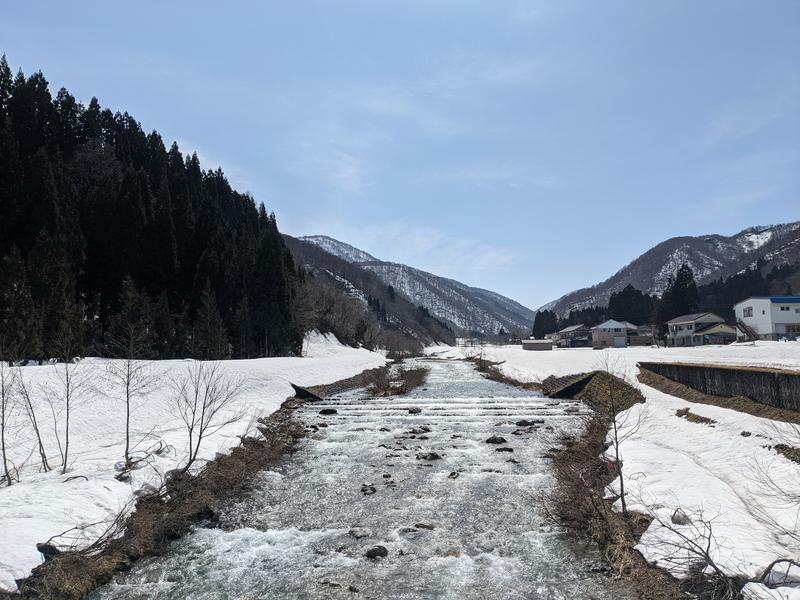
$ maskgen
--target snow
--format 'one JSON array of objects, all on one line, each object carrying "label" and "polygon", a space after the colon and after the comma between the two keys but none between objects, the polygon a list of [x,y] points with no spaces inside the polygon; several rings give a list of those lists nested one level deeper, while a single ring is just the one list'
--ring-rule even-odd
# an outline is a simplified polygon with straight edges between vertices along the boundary
[{"label": "snow", "polygon": [[[115,479],[114,463],[123,459],[124,441],[124,405],[115,399],[117,391],[103,378],[110,361],[90,357],[80,362],[76,368],[89,372],[97,390],[75,405],[72,412],[70,462],[67,473],[63,476],[59,469],[39,474],[33,434],[27,428],[13,431],[9,443],[10,457],[20,469],[20,483],[0,488],[0,588],[15,589],[14,579],[26,576],[42,560],[34,545],[75,526],[108,519],[129,502],[134,492],[163,473],[178,466],[185,453],[185,429],[169,408],[169,381],[184,370],[187,360],[153,361],[152,370],[158,375],[156,388],[132,413],[132,438],[140,451],[152,446],[160,440],[169,445],[168,451],[152,460],[148,467],[133,472],[131,481],[123,483]],[[201,459],[206,460],[237,445],[254,418],[274,412],[293,391],[289,382],[305,386],[330,383],[385,364],[385,356],[365,350],[343,346],[332,336],[314,334],[307,337],[304,346],[305,356],[228,361],[220,363],[224,372],[244,382],[235,410],[242,410],[245,417],[207,438],[201,450]],[[48,407],[43,401],[45,388],[55,383],[55,370],[51,365],[21,368],[23,378],[33,386],[46,447],[52,465],[58,462],[58,451]]]},{"label": "snow", "polygon": [[[540,381],[548,376],[584,372],[599,368],[606,352],[617,369],[642,391],[647,402],[634,406],[620,419],[633,424],[639,411],[646,411],[645,425],[623,442],[621,449],[627,474],[628,508],[655,513],[666,523],[679,505],[696,523],[680,530],[688,535],[699,526],[698,517],[710,520],[715,542],[712,546],[715,560],[727,573],[755,576],[775,558],[800,557],[800,544],[775,530],[770,520],[796,532],[800,521],[800,509],[771,495],[759,479],[759,466],[795,494],[800,494],[800,467],[771,449],[774,444],[787,441],[791,426],[724,408],[688,402],[641,384],[635,378],[638,361],[669,361],[771,367],[800,370],[800,342],[759,342],[752,344],[687,348],[634,347],[600,352],[590,349],[558,349],[548,352],[523,351],[520,346],[485,346],[482,353],[486,360],[502,362],[499,368],[506,375],[524,381]],[[672,535],[655,520],[643,535],[637,547],[650,562],[659,563],[672,552],[666,545]],[[750,584],[747,591],[755,598],[800,598],[800,589],[786,586],[771,592],[764,586]],[[475,355],[478,348],[433,347],[428,349],[428,354],[454,358]],[[713,426],[691,422],[676,416],[675,411],[689,407],[692,413],[715,420]],[[790,572],[794,581],[800,582],[800,571]],[[680,569],[673,567],[671,571],[680,577]]]}]

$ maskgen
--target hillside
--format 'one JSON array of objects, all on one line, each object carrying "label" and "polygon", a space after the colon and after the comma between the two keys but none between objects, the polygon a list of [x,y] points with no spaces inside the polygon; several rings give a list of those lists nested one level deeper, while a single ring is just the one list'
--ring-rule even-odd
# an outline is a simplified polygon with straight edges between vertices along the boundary
[{"label": "hillside", "polygon": [[[393,330],[424,345],[438,342],[451,344],[455,342],[453,331],[444,323],[426,311],[420,309],[405,298],[398,295],[371,271],[359,267],[311,242],[284,235],[284,241],[297,265],[307,270],[320,282],[332,287],[357,300],[374,314],[382,328]],[[356,253],[367,254],[353,248]]]},{"label": "hillside", "polygon": [[596,305],[607,306],[610,295],[619,291],[629,284],[647,293],[659,295],[663,292],[669,279],[682,263],[687,263],[693,269],[697,283],[702,284],[734,274],[748,267],[759,265],[767,269],[777,265],[800,262],[800,222],[746,229],[733,236],[709,235],[694,237],[687,236],[672,238],[658,244],[605,280],[591,287],[583,288],[569,293],[541,308],[555,311],[561,317],[570,311]]},{"label": "hillside", "polygon": [[316,245],[365,271],[373,273],[385,284],[392,286],[393,290],[416,306],[422,306],[434,316],[449,324],[459,333],[478,332],[484,334],[496,334],[502,329],[506,331],[530,331],[535,313],[517,302],[492,291],[468,286],[460,282],[439,276],[402,264],[382,261],[350,245],[326,236],[308,236],[299,239]]}]

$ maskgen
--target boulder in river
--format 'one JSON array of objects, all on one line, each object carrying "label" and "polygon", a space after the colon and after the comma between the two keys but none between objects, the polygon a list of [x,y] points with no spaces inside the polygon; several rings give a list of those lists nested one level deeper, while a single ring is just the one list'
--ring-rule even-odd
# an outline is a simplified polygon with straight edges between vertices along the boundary
[{"label": "boulder in river", "polygon": [[375,559],[380,557],[384,557],[388,556],[388,551],[386,547],[381,545],[377,545],[370,548],[365,552],[365,556],[371,559]]},{"label": "boulder in river", "polygon": [[531,420],[523,419],[516,422],[516,426],[521,427],[526,427],[540,424],[544,424],[544,419],[533,419]]},{"label": "boulder in river", "polygon": [[442,458],[438,453],[434,452],[429,452],[425,453],[421,453],[416,455],[417,460],[424,460],[428,461],[437,460]]},{"label": "boulder in river", "polygon": [[486,442],[484,443],[491,444],[502,444],[507,443],[507,441],[504,437],[497,435],[493,435],[484,441]]},{"label": "boulder in river", "polygon": [[320,416],[321,415],[333,415],[338,413],[337,409],[330,408],[326,408],[319,411]]},{"label": "boulder in river", "polygon": [[423,529],[432,530],[435,528],[434,524],[428,521],[420,521],[413,526],[418,529]]},{"label": "boulder in river", "polygon": [[514,452],[513,448],[507,447],[500,447],[496,449],[496,452]]},{"label": "boulder in river", "polygon": [[372,532],[370,529],[363,527],[354,527],[349,530],[349,535],[355,539],[359,539],[372,536]]},{"label": "boulder in river", "polygon": [[413,406],[408,408],[408,413],[411,414],[418,414],[422,412],[421,408],[417,406]]}]

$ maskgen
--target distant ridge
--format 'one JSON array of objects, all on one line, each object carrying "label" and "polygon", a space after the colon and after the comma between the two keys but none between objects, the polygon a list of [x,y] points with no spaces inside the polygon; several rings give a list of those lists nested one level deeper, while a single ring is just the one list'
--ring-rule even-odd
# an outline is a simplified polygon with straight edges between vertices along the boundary
[{"label": "distant ridge", "polygon": [[461,335],[473,332],[484,334],[496,334],[501,331],[527,333],[532,329],[534,311],[513,300],[492,291],[468,286],[458,281],[442,277],[402,264],[383,261],[351,245],[323,235],[314,235],[297,238],[303,241],[311,243],[338,257],[374,274],[387,285],[391,285],[396,292],[414,304],[423,307],[436,317],[449,324]]},{"label": "distant ridge", "polygon": [[800,261],[800,221],[786,224],[751,227],[731,236],[714,235],[674,237],[658,244],[605,280],[593,286],[571,292],[543,306],[539,310],[552,310],[560,316],[566,316],[570,311],[596,305],[606,306],[612,293],[619,291],[629,284],[647,293],[660,295],[666,287],[668,280],[682,263],[687,263],[693,270],[699,285],[721,277],[725,277],[756,265],[761,261],[766,268]]}]

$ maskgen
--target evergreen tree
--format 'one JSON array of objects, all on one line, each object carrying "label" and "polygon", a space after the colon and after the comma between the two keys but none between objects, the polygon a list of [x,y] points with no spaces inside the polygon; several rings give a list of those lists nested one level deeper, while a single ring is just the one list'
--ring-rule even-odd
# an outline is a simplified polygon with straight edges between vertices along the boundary
[{"label": "evergreen tree", "polygon": [[202,294],[197,317],[194,324],[192,336],[193,357],[203,360],[218,360],[230,357],[228,336],[218,309],[215,295],[208,283]]},{"label": "evergreen tree", "polygon": [[648,295],[628,284],[623,290],[612,294],[609,300],[608,311],[610,318],[621,321],[627,321],[638,325],[650,323],[653,313],[653,299]]},{"label": "evergreen tree", "polygon": [[36,358],[42,356],[41,324],[36,311],[27,278],[26,266],[17,248],[12,248],[11,253],[3,259],[0,271],[0,344],[7,356],[0,356],[0,360],[16,358]]},{"label": "evergreen tree", "polygon": [[674,317],[692,313],[699,308],[699,296],[692,269],[685,262],[676,272],[675,277],[669,279],[668,284],[657,306],[655,320],[662,334],[666,333],[666,323]]},{"label": "evergreen tree", "polygon": [[556,314],[553,311],[547,310],[537,312],[534,320],[532,334],[534,338],[539,339],[544,338],[545,335],[552,333],[558,330],[558,322]]}]

